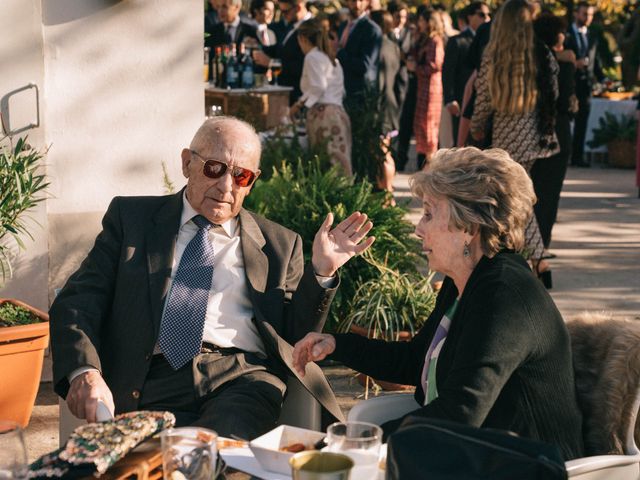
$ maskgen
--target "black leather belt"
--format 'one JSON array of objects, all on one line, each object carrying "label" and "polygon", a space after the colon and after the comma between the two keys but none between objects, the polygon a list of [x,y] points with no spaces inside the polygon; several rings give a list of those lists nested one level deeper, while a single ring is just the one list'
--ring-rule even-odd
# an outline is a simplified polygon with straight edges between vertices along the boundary
[{"label": "black leather belt", "polygon": [[241,350],[234,347],[221,347],[217,345],[207,342],[202,342],[200,353],[217,353],[228,354],[237,353],[241,351]]}]

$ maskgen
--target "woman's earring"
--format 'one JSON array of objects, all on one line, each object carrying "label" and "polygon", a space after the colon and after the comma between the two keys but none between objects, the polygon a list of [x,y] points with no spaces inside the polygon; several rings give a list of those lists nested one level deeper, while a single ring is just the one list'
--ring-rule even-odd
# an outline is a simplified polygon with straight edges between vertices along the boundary
[{"label": "woman's earring", "polygon": [[467,258],[470,256],[470,252],[469,245],[467,241],[464,242],[463,256],[466,258]]}]

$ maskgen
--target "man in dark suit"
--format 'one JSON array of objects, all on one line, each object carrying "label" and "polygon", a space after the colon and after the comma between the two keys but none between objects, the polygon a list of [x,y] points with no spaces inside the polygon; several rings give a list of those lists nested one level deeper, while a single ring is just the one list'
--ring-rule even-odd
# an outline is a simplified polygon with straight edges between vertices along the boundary
[{"label": "man in dark suit", "polygon": [[477,1],[469,4],[461,13],[467,25],[466,29],[459,34],[450,38],[446,45],[442,76],[444,103],[452,118],[453,136],[454,144],[457,140],[461,108],[466,84],[472,72],[472,68],[467,61],[467,55],[476,31],[480,25],[490,20],[490,10],[484,2]]},{"label": "man in dark suit", "polygon": [[339,33],[340,48],[337,53],[337,57],[343,69],[346,100],[351,103],[358,100],[370,88],[376,90],[379,56],[382,40],[382,30],[368,16],[370,0],[348,0],[347,3],[351,17],[349,21],[342,24]]},{"label": "man in dark suit", "polygon": [[[365,238],[372,225],[363,214],[355,213],[331,231],[332,213],[328,215],[315,238],[311,263],[304,269],[301,236],[241,208],[257,176],[261,149],[259,138],[251,126],[230,116],[206,120],[182,154],[182,168],[188,184],[177,194],[159,197],[115,197],[103,220],[103,229],[85,260],[60,292],[50,310],[54,387],[77,417],[95,421],[98,401],[102,401],[111,411],[166,410],[175,413],[178,425],[197,425],[212,428],[220,434],[253,438],[275,427],[286,390],[286,378],[296,374],[291,367],[291,345],[310,331],[321,331],[338,282],[336,270],[353,256],[369,248],[374,238]],[[343,417],[321,371],[316,366],[313,380],[301,382],[335,418]]]},{"label": "man in dark suit", "polygon": [[575,117],[573,133],[573,139],[571,165],[581,167],[589,167],[590,165],[584,157],[584,146],[587,126],[590,110],[590,102],[594,77],[603,78],[596,53],[597,49],[597,43],[594,36],[590,35],[589,28],[593,20],[595,8],[586,2],[578,2],[574,11],[574,21],[568,29],[565,42],[565,48],[573,51],[576,56],[575,90],[578,101],[578,111]]},{"label": "man in dark suit", "polygon": [[240,11],[242,4],[242,0],[221,0],[218,10],[219,22],[212,27],[211,34],[205,41],[206,46],[214,48],[218,46],[222,46],[235,44],[239,52],[240,43],[244,42],[249,37],[257,42],[257,28],[255,23],[251,20],[241,18]]},{"label": "man in dark suit", "polygon": [[394,21],[392,36],[396,41],[401,50],[401,64],[396,83],[401,112],[398,135],[395,140],[394,157],[397,171],[403,171],[407,162],[410,141],[413,133],[413,120],[415,112],[415,106],[417,86],[415,74],[407,70],[406,61],[412,46],[412,32],[407,22],[408,18],[408,6],[402,2],[391,1],[386,8],[392,14]]},{"label": "man in dark suit", "polygon": [[279,85],[294,87],[290,95],[290,105],[294,104],[301,95],[300,84],[304,62],[304,54],[297,41],[297,29],[302,22],[312,18],[312,14],[306,9],[306,0],[286,0],[278,2],[282,20],[272,27],[278,40],[277,45],[262,47],[262,51],[254,51],[254,60],[259,65],[268,67],[271,58],[280,58],[282,65],[282,69],[278,79]]}]

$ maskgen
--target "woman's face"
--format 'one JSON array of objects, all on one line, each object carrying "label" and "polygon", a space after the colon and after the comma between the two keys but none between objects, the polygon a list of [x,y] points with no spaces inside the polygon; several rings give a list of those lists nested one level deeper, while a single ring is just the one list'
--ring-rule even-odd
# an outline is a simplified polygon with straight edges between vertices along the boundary
[{"label": "woman's face", "polygon": [[450,216],[449,203],[443,199],[437,199],[424,195],[423,200],[423,214],[416,228],[415,234],[422,240],[422,247],[428,258],[430,269],[449,275],[453,269],[453,274],[463,257],[465,235],[462,230],[457,230],[449,226]]}]

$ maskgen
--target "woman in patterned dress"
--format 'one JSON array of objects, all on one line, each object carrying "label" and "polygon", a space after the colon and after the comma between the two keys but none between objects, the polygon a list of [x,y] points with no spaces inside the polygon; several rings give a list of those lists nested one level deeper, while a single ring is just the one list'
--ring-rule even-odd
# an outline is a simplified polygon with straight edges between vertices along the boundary
[{"label": "woman in patterned dress", "polygon": [[427,163],[438,147],[439,128],[443,98],[442,80],[441,73],[444,59],[443,28],[438,16],[431,8],[426,8],[420,12],[418,19],[418,37],[412,51],[413,61],[407,61],[408,70],[414,70],[417,77],[417,101],[414,119],[414,132],[416,140],[416,149],[418,156],[418,169],[422,169]]},{"label": "woman in patterned dress", "polygon": [[305,56],[300,86],[303,96],[290,108],[290,114],[293,118],[301,108],[306,107],[306,127],[311,147],[325,141],[332,165],[340,165],[345,175],[352,176],[351,156],[352,138],[350,120],[342,105],[342,99],[344,95],[344,82],[343,71],[340,64],[335,58],[327,33],[318,19],[310,19],[301,24],[297,31],[297,39]]},{"label": "woman in patterned dress", "polygon": [[[560,151],[555,133],[555,103],[558,96],[558,77],[559,67],[551,51],[540,41],[535,39],[533,27],[533,12],[527,0],[508,0],[498,12],[492,25],[490,39],[484,53],[475,86],[477,93],[470,130],[474,140],[483,140],[491,123],[491,147],[504,149],[529,172],[537,159],[550,157]],[[531,262],[533,268],[547,288],[551,288],[551,272],[547,263],[543,260],[544,246],[536,219],[532,216],[526,230],[525,253]]]}]

